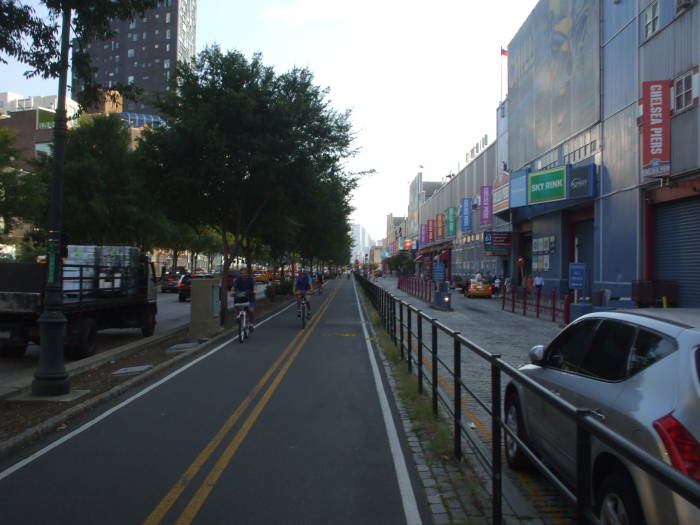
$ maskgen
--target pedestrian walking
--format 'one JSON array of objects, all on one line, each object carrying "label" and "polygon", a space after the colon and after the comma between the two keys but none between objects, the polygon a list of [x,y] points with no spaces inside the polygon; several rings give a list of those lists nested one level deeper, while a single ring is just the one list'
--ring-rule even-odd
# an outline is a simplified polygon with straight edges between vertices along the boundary
[{"label": "pedestrian walking", "polygon": [[496,276],[496,277],[493,284],[494,288],[495,295],[498,296],[500,295],[501,281],[500,277]]},{"label": "pedestrian walking", "polygon": [[536,290],[540,293],[544,284],[544,280],[542,276],[538,274],[534,279],[534,285]]}]

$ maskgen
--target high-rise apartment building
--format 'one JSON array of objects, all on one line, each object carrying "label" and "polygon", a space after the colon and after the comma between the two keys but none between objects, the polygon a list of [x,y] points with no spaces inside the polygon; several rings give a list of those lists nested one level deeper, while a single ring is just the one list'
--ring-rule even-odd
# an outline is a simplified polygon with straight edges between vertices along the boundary
[{"label": "high-rise apartment building", "polygon": [[[144,90],[144,100],[135,101],[125,101],[124,112],[151,114],[158,112],[148,100],[149,93],[166,91],[177,61],[189,61],[195,56],[196,18],[196,0],[161,0],[154,9],[146,11],[142,16],[132,20],[116,21],[111,25],[116,34],[109,41],[95,41],[87,44],[91,59],[92,66],[98,70],[93,74],[97,82],[108,88],[120,83],[125,84],[132,84]],[[78,85],[74,78],[74,86]]]}]

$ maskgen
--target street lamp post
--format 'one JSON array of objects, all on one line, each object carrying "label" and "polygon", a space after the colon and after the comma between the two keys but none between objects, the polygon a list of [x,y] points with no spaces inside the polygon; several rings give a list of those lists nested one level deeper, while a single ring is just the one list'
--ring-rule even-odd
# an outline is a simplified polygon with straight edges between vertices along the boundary
[{"label": "street lamp post", "polygon": [[63,337],[67,321],[61,310],[62,298],[61,277],[62,273],[60,252],[61,244],[62,211],[64,166],[67,130],[66,102],[71,6],[63,5],[58,99],[54,127],[54,151],[50,209],[50,221],[48,243],[48,275],[44,299],[44,310],[39,318],[41,347],[38,366],[32,385],[32,395],[52,396],[66,394],[71,390],[64,364],[63,351]]}]

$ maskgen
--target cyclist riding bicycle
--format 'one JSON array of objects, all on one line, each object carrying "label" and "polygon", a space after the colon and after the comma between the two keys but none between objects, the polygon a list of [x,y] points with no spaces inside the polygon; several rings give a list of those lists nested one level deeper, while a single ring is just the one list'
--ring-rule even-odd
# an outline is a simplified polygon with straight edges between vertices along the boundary
[{"label": "cyclist riding bicycle", "polygon": [[305,269],[301,269],[299,276],[296,277],[293,284],[293,292],[297,300],[297,317],[300,317],[300,310],[301,300],[305,300],[307,307],[307,318],[311,318],[311,305],[309,298],[312,292],[312,281]]},{"label": "cyclist riding bicycle", "polygon": [[234,304],[238,302],[249,302],[248,311],[249,328],[252,332],[254,329],[254,319],[256,303],[256,295],[255,291],[256,283],[255,279],[249,275],[246,268],[242,268],[239,275],[235,280],[231,292],[231,294],[235,297]]}]

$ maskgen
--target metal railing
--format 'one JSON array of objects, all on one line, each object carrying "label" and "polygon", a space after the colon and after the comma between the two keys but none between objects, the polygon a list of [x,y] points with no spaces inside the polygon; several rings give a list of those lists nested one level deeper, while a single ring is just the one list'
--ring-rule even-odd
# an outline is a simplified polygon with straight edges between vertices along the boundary
[{"label": "metal railing", "polygon": [[[503,432],[513,439],[533,464],[576,508],[578,523],[600,523],[594,514],[591,477],[591,438],[597,439],[694,505],[700,507],[700,485],[674,468],[656,458],[600,423],[588,408],[577,408],[554,394],[502,359],[500,355],[487,351],[416,307],[398,298],[388,291],[357,274],[357,280],[377,312],[385,329],[407,364],[408,371],[417,375],[417,388],[422,392],[426,384],[430,390],[433,414],[437,415],[441,408],[451,419],[453,430],[453,454],[460,460],[463,455],[462,446],[465,439],[477,458],[491,476],[492,506],[492,523],[497,524],[503,523],[502,504],[502,474]],[[576,486],[572,491],[502,420],[502,374],[506,374],[512,381],[533,392],[576,424]],[[490,452],[480,445],[470,431],[462,415],[462,397],[466,392],[490,418]],[[481,398],[473,386],[465,383],[462,372],[463,350],[489,364],[490,374],[489,401]],[[440,332],[452,340],[452,366],[438,354],[438,336]],[[443,378],[438,370],[447,371],[448,379]],[[425,372],[425,367],[430,368],[430,375]],[[452,391],[451,399],[445,392]]]}]

